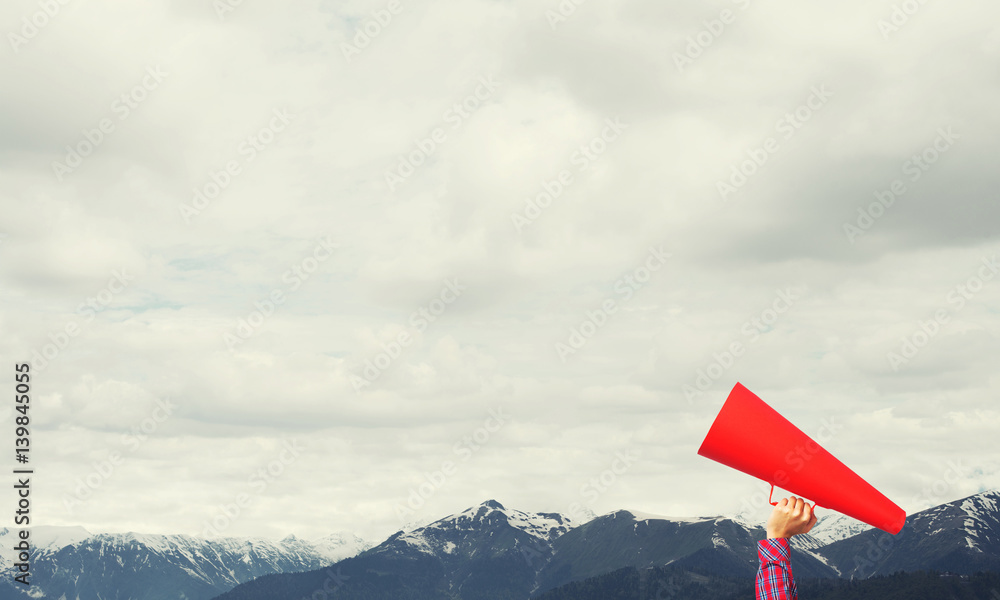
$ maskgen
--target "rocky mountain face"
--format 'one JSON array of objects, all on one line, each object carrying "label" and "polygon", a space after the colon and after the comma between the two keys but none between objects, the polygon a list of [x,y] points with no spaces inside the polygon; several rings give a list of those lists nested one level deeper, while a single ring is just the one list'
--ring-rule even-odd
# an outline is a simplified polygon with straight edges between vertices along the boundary
[{"label": "rocky mountain face", "polygon": [[875,529],[871,529],[820,548],[816,551],[837,567],[843,577],[859,579],[901,571],[934,570],[963,574],[970,574],[980,571],[1000,571],[1000,491],[990,491],[928,509],[909,516],[903,529],[895,536]]}]

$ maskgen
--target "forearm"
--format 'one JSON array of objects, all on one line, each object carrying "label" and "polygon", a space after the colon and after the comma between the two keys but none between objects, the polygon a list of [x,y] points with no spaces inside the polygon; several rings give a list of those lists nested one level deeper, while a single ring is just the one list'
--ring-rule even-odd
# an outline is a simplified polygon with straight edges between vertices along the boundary
[{"label": "forearm", "polygon": [[797,600],[797,592],[793,577],[789,559],[790,547],[788,539],[783,538],[761,540],[758,544],[758,554],[760,563],[756,581],[756,592],[757,600]]}]

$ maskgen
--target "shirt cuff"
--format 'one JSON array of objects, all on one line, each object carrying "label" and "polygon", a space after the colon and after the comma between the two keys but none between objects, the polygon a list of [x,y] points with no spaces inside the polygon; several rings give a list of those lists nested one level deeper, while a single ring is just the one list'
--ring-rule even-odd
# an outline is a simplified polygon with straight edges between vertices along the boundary
[{"label": "shirt cuff", "polygon": [[787,538],[777,538],[775,539],[764,539],[758,542],[758,553],[761,563],[789,563],[790,545]]}]

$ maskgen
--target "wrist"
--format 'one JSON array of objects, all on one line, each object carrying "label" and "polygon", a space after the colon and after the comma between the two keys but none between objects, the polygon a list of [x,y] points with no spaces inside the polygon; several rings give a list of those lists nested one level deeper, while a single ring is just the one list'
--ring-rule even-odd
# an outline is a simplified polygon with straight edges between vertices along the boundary
[{"label": "wrist", "polygon": [[782,535],[775,531],[768,529],[766,532],[767,539],[788,539],[791,535]]}]

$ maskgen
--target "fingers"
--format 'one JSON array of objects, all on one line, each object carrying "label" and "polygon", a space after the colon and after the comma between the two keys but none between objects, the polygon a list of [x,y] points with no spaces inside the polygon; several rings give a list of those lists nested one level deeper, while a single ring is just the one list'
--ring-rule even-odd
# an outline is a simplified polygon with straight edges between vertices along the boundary
[{"label": "fingers", "polygon": [[817,520],[817,516],[814,511],[815,505],[811,505],[802,498],[791,496],[779,500],[776,505],[768,522],[768,535],[775,537],[789,537],[810,531]]},{"label": "fingers", "polygon": [[807,506],[809,517],[808,521],[803,529],[803,533],[810,531],[814,527],[817,522],[817,516],[815,512],[815,504],[811,507]]},{"label": "fingers", "polygon": [[805,503],[803,499],[792,496],[790,499],[790,503],[791,515],[797,518],[803,515],[803,512]]},{"label": "fingers", "polygon": [[781,499],[777,506],[785,509],[793,518],[801,518],[805,523],[815,517],[813,511],[814,506],[812,506],[802,498],[791,496],[790,497]]},{"label": "fingers", "polygon": [[807,502],[805,502],[803,508],[802,517],[805,523],[811,523],[815,518],[813,511],[813,507]]}]

